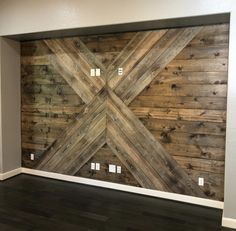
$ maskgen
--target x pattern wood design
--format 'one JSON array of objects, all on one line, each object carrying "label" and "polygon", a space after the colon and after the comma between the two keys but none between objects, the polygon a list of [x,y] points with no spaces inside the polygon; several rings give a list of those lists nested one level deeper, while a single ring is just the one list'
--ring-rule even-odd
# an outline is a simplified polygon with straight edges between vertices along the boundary
[{"label": "x pattern wood design", "polygon": [[[47,40],[44,41],[49,48],[54,54],[51,59],[51,63],[86,104],[81,113],[77,116],[75,120],[45,153],[37,168],[41,170],[50,171],[73,175],[106,143],[126,167],[133,175],[142,187],[197,196],[205,197],[202,190],[193,182],[185,172],[137,118],[128,107],[129,103],[145,89],[151,82],[201,30],[201,27],[186,28],[143,32],[135,33],[133,38],[111,64],[106,68],[83,43],[79,38],[71,38]],[[101,77],[90,77],[90,68],[101,68]],[[117,76],[117,67],[122,67],[124,71],[124,76]]]}]

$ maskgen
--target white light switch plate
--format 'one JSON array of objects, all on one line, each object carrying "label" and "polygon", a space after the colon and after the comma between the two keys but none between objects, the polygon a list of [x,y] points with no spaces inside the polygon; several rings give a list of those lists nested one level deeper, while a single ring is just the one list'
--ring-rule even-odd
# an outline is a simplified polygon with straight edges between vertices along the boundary
[{"label": "white light switch plate", "polygon": [[109,164],[109,172],[114,173],[116,173],[116,165]]},{"label": "white light switch plate", "polygon": [[118,74],[119,76],[123,75],[123,68],[118,68]]},{"label": "white light switch plate", "polygon": [[100,69],[97,68],[96,71],[96,76],[101,76],[101,72]]},{"label": "white light switch plate", "polygon": [[198,179],[198,185],[200,186],[204,186],[204,178],[200,177]]},{"label": "white light switch plate", "polygon": [[95,69],[90,69],[90,76],[94,77],[95,75]]},{"label": "white light switch plate", "polygon": [[121,174],[121,166],[117,166],[117,173],[120,174]]},{"label": "white light switch plate", "polygon": [[95,163],[91,163],[91,169],[94,170],[95,170]]},{"label": "white light switch plate", "polygon": [[96,170],[98,170],[99,172],[100,168],[100,163],[96,163],[95,166]]}]

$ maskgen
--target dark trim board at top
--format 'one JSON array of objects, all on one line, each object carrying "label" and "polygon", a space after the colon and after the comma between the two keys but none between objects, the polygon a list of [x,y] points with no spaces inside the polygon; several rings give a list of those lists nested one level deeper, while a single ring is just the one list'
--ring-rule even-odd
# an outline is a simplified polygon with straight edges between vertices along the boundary
[{"label": "dark trim board at top", "polygon": [[74,28],[70,29],[65,29],[50,31],[30,33],[4,36],[4,37],[15,40],[20,41],[28,41],[42,39],[50,38],[71,37],[73,36],[84,35],[103,34],[110,33],[129,32],[134,31],[147,30],[169,28],[173,28],[191,26],[209,25],[214,24],[229,23],[230,19],[230,13],[224,13],[220,14],[216,14],[210,15],[198,16],[179,18],[168,19],[148,21],[120,24],[99,26],[93,27]]}]

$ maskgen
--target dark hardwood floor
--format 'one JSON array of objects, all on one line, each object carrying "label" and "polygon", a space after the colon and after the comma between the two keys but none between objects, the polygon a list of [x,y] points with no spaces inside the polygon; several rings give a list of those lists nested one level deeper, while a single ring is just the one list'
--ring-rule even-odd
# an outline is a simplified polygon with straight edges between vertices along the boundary
[{"label": "dark hardwood floor", "polygon": [[22,174],[0,183],[0,230],[3,231],[45,231],[49,230],[64,231],[151,231],[210,231],[231,230],[220,228],[222,212],[219,210],[154,198],[148,197],[122,192],[59,181]]}]

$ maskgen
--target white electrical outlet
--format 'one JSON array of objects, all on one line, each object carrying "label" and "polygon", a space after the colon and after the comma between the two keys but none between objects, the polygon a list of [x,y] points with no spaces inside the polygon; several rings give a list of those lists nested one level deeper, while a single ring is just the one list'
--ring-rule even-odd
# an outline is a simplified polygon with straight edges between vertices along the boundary
[{"label": "white electrical outlet", "polygon": [[118,74],[119,76],[123,75],[123,68],[118,68]]},{"label": "white electrical outlet", "polygon": [[99,68],[97,68],[96,71],[96,76],[101,76],[101,72]]},{"label": "white electrical outlet", "polygon": [[95,75],[95,69],[90,69],[90,76],[94,77]]},{"label": "white electrical outlet", "polygon": [[204,186],[204,178],[200,177],[198,179],[198,185],[200,186]]},{"label": "white electrical outlet", "polygon": [[33,161],[35,158],[35,154],[33,153],[30,154],[30,159]]},{"label": "white electrical outlet", "polygon": [[117,170],[116,168],[118,174],[121,174],[121,166],[117,166]]},{"label": "white electrical outlet", "polygon": [[116,165],[109,164],[109,172],[114,173],[116,173]]},{"label": "white electrical outlet", "polygon": [[98,172],[100,169],[100,163],[96,163],[95,166],[95,168]]},{"label": "white electrical outlet", "polygon": [[95,163],[91,163],[91,170],[95,170]]}]

